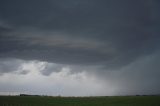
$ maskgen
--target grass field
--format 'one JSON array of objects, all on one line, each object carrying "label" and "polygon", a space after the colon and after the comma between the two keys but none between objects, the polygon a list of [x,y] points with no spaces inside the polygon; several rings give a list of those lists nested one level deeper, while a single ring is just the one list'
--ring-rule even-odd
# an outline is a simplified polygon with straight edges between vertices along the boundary
[{"label": "grass field", "polygon": [[0,106],[160,106],[160,96],[129,96],[105,97],[51,97],[33,96],[0,96]]}]

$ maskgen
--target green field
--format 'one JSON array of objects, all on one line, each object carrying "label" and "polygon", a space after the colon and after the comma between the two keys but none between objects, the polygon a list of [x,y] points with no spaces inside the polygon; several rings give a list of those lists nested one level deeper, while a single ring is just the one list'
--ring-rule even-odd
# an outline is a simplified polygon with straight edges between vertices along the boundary
[{"label": "green field", "polygon": [[0,106],[160,106],[160,96],[127,96],[103,97],[55,97],[31,96],[0,96]]}]

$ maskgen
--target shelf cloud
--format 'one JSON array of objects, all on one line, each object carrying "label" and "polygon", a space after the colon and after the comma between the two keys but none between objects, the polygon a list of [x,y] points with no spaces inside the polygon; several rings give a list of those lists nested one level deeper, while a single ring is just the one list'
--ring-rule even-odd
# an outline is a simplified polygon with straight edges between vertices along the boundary
[{"label": "shelf cloud", "polygon": [[[83,77],[87,77],[86,81],[93,77],[97,80],[101,80],[101,84],[94,92],[98,92],[93,95],[100,95],[104,94],[113,95],[140,94],[155,94],[160,93],[159,89],[160,87],[158,80],[159,80],[158,76],[160,75],[159,68],[160,36],[159,37],[160,16],[159,12],[160,8],[160,2],[156,0],[110,0],[67,0],[69,1],[61,0],[58,1],[54,0],[32,0],[24,1],[18,0],[14,1],[10,0],[1,0],[0,3],[0,74],[2,77],[0,80],[6,79],[5,75],[12,76],[12,75],[33,77],[32,73],[33,69],[37,70],[41,80],[44,76],[50,78],[55,73],[62,73],[66,67],[69,71],[68,76],[69,79],[72,75],[79,75],[81,72]],[[72,92],[66,94],[67,90],[62,91],[64,95],[80,95]],[[0,81],[0,85],[10,86],[13,84],[6,84]],[[0,87],[0,93],[5,88]],[[66,86],[57,86],[65,89]],[[76,86],[77,81],[71,86]],[[28,64],[30,68],[24,68]],[[43,80],[45,84],[49,80]],[[18,82],[21,78],[12,83]],[[27,87],[25,86],[21,86],[22,89]],[[103,88],[102,92],[97,91]],[[88,95],[92,95],[88,90]],[[79,88],[75,87],[75,91]],[[15,87],[14,85],[14,89],[19,90]],[[41,88],[38,92],[42,91]],[[35,86],[34,89],[38,89]],[[59,74],[56,75],[60,77]]]}]

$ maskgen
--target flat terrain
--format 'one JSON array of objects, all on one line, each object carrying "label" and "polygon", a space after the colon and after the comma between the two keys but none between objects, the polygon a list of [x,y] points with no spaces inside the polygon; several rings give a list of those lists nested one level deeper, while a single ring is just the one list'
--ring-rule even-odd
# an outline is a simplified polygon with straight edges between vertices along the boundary
[{"label": "flat terrain", "polygon": [[0,106],[160,106],[160,96],[125,96],[101,97],[55,97],[31,96],[0,96]]}]

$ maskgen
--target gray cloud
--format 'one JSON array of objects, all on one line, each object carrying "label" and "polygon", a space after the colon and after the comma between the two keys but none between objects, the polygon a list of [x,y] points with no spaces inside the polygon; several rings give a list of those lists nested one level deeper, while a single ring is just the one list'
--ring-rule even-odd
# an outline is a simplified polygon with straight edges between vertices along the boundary
[{"label": "gray cloud", "polygon": [[122,67],[132,62],[140,57],[144,55],[148,55],[159,49],[159,38],[157,29],[159,24],[158,19],[159,16],[157,12],[159,9],[157,0],[150,1],[146,1],[142,0],[138,1],[110,1],[112,0],[104,1],[99,1],[95,0],[91,2],[90,0],[86,1],[62,1],[49,1],[51,0],[37,2],[36,0],[32,1],[18,1],[14,2],[9,0],[5,1],[2,0],[1,3],[2,4],[0,13],[2,22],[5,23],[5,22],[10,23],[6,25],[11,26],[11,28],[5,27],[5,24],[1,24],[0,55],[2,57],[12,57],[26,59],[35,59],[44,61],[48,61],[56,63],[64,64],[93,65],[103,65],[111,69]]},{"label": "gray cloud", "polygon": [[48,75],[47,76],[54,72],[59,72],[63,70],[63,67],[65,67],[65,65],[55,64],[51,63],[47,63],[45,66],[45,67],[42,71],[41,69],[41,73],[44,75]]},{"label": "gray cloud", "polygon": [[118,75],[117,76],[118,79],[116,83],[118,83],[117,84],[121,90],[119,90],[119,93],[124,92],[122,93],[139,94],[156,94],[160,92],[160,86],[158,82],[160,73],[159,70],[159,59],[160,57],[159,52],[156,52],[155,54],[147,56],[145,56],[136,61],[130,65],[124,68],[120,74]]},{"label": "gray cloud", "polygon": [[13,59],[0,59],[0,74],[13,72],[18,70],[20,66],[22,61]]},{"label": "gray cloud", "polygon": [[[160,49],[159,45],[160,35],[159,37],[160,16],[159,12],[160,8],[160,2],[157,0],[115,0],[71,0],[67,1],[63,0],[55,1],[57,0],[32,0],[24,1],[18,0],[14,1],[8,0],[0,0],[0,58],[16,58],[24,60],[36,60],[50,62],[41,73],[48,76],[53,72],[59,72],[66,66],[70,68],[71,72],[76,73],[86,71],[91,74],[92,73],[105,79],[110,81],[122,89],[136,89],[135,94],[138,89],[153,86],[158,89],[159,87],[157,82],[159,73],[158,71],[159,67],[157,58],[159,58],[158,52]],[[17,67],[16,62],[13,66],[8,63],[4,66],[4,62],[1,66],[1,73],[8,72],[12,72],[11,67]],[[149,58],[150,56],[155,58],[149,60],[144,58]],[[153,73],[153,77],[149,76]],[[8,67],[7,70],[3,67]],[[154,91],[160,92],[155,89]],[[136,82],[140,82],[137,85]],[[137,80],[134,78],[137,77]]]}]

